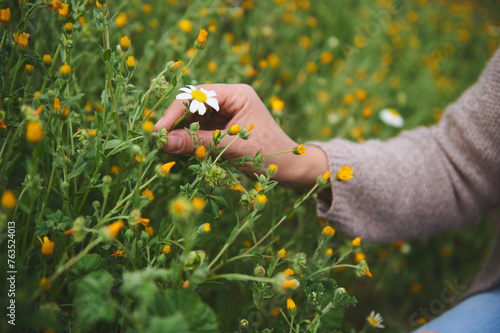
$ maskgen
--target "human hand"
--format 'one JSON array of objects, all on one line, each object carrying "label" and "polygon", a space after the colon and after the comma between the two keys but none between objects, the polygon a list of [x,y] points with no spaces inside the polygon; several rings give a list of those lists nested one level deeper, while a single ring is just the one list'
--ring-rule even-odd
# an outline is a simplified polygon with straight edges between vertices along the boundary
[{"label": "human hand", "polygon": [[[215,91],[220,108],[219,112],[213,112],[209,118],[207,114],[203,116],[193,113],[186,118],[187,122],[200,122],[200,129],[197,133],[197,137],[201,138],[200,144],[204,145],[213,139],[213,132],[217,129],[224,131],[233,125],[237,124],[242,128],[247,128],[251,123],[255,126],[248,140],[238,140],[225,151],[223,157],[229,160],[234,160],[255,154],[260,148],[262,155],[271,154],[291,150],[298,145],[280,128],[256,93],[250,86],[242,84],[210,84],[203,85],[203,89]],[[314,146],[308,146],[306,156],[296,155],[289,153],[265,158],[264,167],[270,164],[278,165],[278,171],[273,178],[282,185],[298,189],[306,189],[312,187],[316,182],[316,178],[328,169],[326,154],[319,148]],[[168,133],[169,137],[168,143],[163,148],[166,152],[176,154],[195,154],[195,141],[190,137],[185,129],[173,129]],[[183,104],[187,100],[175,100],[168,108],[155,126],[155,130],[165,127],[169,131],[172,127],[184,114],[185,108]],[[255,169],[248,165],[238,167],[249,176],[263,172]],[[220,146],[227,146],[233,137],[227,136],[222,140]]]}]

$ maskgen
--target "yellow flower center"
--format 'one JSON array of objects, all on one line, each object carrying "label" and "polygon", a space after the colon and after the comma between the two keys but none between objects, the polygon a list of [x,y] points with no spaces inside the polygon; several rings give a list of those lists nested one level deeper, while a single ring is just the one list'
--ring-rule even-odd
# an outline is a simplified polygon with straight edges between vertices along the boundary
[{"label": "yellow flower center", "polygon": [[195,90],[191,92],[191,94],[192,98],[202,103],[204,103],[207,99],[207,97],[205,93],[199,90]]},{"label": "yellow flower center", "polygon": [[394,109],[390,108],[389,110],[391,114],[397,117],[400,117],[400,114]]},{"label": "yellow flower center", "polygon": [[370,317],[369,316],[368,321],[371,326],[377,327],[379,325],[379,321],[375,318],[374,317]]}]

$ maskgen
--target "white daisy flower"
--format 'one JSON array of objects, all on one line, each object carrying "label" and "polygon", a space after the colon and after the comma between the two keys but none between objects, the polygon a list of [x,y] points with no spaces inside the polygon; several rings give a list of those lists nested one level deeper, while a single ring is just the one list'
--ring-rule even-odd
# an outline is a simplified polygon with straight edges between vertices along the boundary
[{"label": "white daisy flower", "polygon": [[372,311],[368,317],[366,318],[369,324],[374,327],[379,328],[385,328],[384,324],[383,326],[382,323],[383,319],[381,315],[379,313],[375,313],[375,311]]},{"label": "white daisy flower", "polygon": [[391,108],[386,108],[382,110],[381,110],[379,115],[381,120],[386,124],[393,127],[399,128],[403,127],[404,123],[404,119],[402,117],[395,109]]},{"label": "white daisy flower", "polygon": [[200,86],[199,90],[194,86],[188,85],[189,88],[186,87],[178,89],[184,92],[177,95],[175,99],[192,99],[189,108],[190,112],[194,113],[198,111],[199,115],[204,115],[207,109],[205,103],[212,107],[217,111],[219,111],[219,106],[217,98],[212,98],[216,95],[215,91],[208,91]]}]

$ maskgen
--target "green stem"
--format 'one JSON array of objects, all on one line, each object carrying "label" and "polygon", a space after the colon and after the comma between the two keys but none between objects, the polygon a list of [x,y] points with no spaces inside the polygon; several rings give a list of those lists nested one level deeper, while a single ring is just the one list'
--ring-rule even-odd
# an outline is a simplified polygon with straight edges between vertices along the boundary
[{"label": "green stem", "polygon": [[358,268],[358,266],[354,265],[346,264],[342,264],[340,265],[333,265],[319,270],[315,272],[308,276],[308,278],[310,278],[316,275],[323,273],[323,272],[331,270],[339,267],[343,267]]},{"label": "green stem", "polygon": [[260,277],[247,275],[243,274],[233,273],[226,273],[228,274],[223,274],[209,277],[205,280],[207,281],[211,281],[220,279],[224,279],[242,281],[253,281],[267,283],[272,283],[274,279],[270,278]]},{"label": "green stem", "polygon": [[7,30],[5,29],[3,33],[2,39],[0,45],[0,50],[2,49],[4,41],[5,41],[6,34]]}]

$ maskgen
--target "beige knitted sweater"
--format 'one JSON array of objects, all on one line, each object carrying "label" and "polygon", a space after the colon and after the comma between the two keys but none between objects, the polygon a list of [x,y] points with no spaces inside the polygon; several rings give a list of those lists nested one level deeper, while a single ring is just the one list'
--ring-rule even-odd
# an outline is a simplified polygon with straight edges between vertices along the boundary
[{"label": "beige knitted sweater", "polygon": [[[352,235],[375,241],[390,241],[400,239],[427,236],[472,225],[485,214],[500,206],[500,48],[490,61],[478,81],[471,87],[454,103],[448,106],[439,124],[432,127],[421,127],[403,132],[398,136],[385,142],[371,140],[359,144],[340,139],[334,139],[328,142],[311,142],[307,144],[320,146],[328,156],[330,170],[337,170],[344,165],[349,165],[354,170],[354,178],[349,181],[332,183],[333,202],[319,201],[317,209],[320,216],[337,222],[344,231]],[[469,295],[479,292],[500,284],[500,242],[498,237],[490,258],[469,291]]]}]

